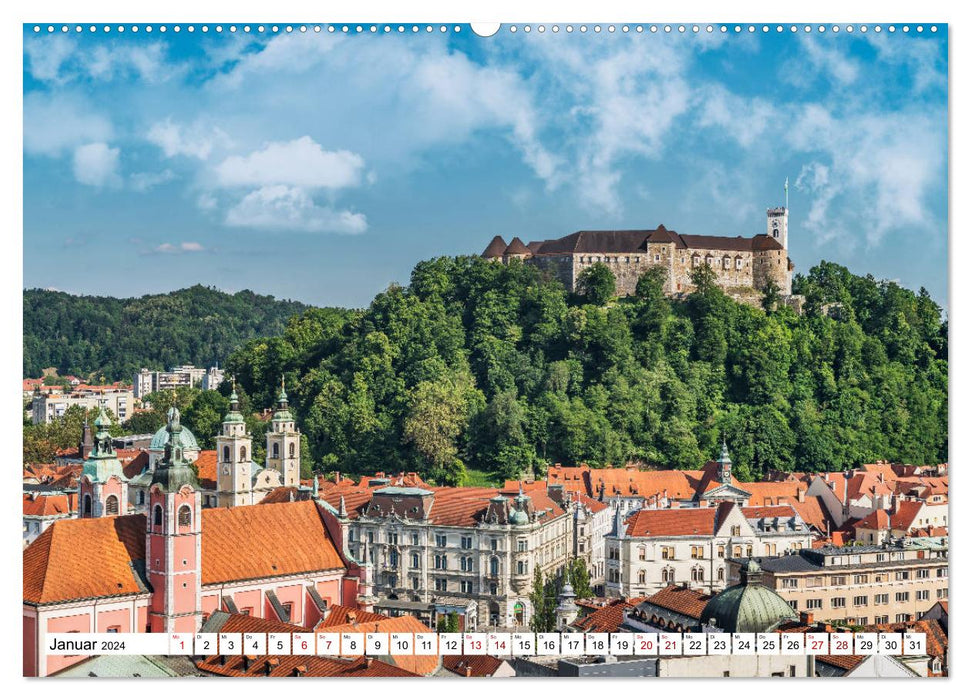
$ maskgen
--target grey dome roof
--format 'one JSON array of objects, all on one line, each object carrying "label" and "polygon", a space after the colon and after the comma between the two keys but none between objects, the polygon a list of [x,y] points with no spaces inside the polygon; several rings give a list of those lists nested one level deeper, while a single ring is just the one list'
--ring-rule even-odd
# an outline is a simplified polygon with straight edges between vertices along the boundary
[{"label": "grey dome roof", "polygon": [[773,590],[761,584],[762,569],[753,558],[741,571],[741,583],[726,589],[712,598],[706,605],[701,614],[701,622],[706,625],[713,619],[716,626],[727,632],[755,633],[773,631],[785,622],[798,619],[790,605]]},{"label": "grey dome roof", "polygon": [[[151,441],[149,449],[153,451],[163,451],[169,436],[167,424],[158,430],[154,435]],[[183,449],[187,451],[199,451],[200,449],[197,440],[191,431],[187,427],[182,427],[181,436]]]}]

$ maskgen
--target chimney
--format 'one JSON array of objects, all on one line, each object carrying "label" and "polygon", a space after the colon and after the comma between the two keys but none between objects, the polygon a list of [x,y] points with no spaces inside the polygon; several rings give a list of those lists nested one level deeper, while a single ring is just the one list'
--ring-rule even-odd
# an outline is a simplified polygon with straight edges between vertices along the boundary
[{"label": "chimney", "polygon": [[366,668],[370,669],[372,666],[374,661],[372,657],[365,657],[364,663]]},{"label": "chimney", "polygon": [[465,677],[471,677],[472,675],[472,671],[471,666],[466,666],[464,670],[464,673]]},{"label": "chimney", "polygon": [[356,622],[356,612],[354,611],[348,611],[347,614],[347,623],[352,624]]},{"label": "chimney", "polygon": [[244,655],[242,658],[242,667],[243,671],[247,671],[251,668],[252,663],[255,659],[255,657],[248,655]]},{"label": "chimney", "polygon": [[806,492],[806,490],[802,488],[798,488],[800,489],[797,489],[797,498],[798,502],[802,503],[805,502]]},{"label": "chimney", "polygon": [[334,482],[338,485],[341,481],[341,472],[339,471],[335,471],[334,474]]}]

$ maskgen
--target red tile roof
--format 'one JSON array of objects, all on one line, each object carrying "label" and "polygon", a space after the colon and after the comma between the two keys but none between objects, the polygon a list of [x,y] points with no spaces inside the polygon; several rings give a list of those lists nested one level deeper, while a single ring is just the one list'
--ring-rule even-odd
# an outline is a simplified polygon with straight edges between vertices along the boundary
[{"label": "red tile roof", "polygon": [[712,596],[702,591],[675,585],[671,585],[645,599],[645,602],[682,614],[695,619],[700,619],[705,606]]},{"label": "red tile roof", "polygon": [[312,632],[310,628],[282,622],[275,619],[267,619],[249,615],[235,614],[230,614],[227,620],[219,629],[219,633],[291,633]]},{"label": "red tile roof", "polygon": [[716,508],[686,508],[682,509],[638,510],[627,519],[627,535],[632,537],[663,536],[674,536],[698,534],[710,535],[714,533]]},{"label": "red tile roof", "polygon": [[617,600],[588,614],[575,622],[572,626],[580,630],[593,633],[602,632],[617,632],[624,619],[624,612],[647,599],[643,597],[626,600]]},{"label": "red tile roof", "polygon": [[937,619],[906,622],[869,625],[865,627],[865,632],[889,632],[894,633],[913,632],[924,633],[926,637],[926,653],[931,656],[942,657],[946,654],[948,645],[948,638]]},{"label": "red tile roof", "polygon": [[71,514],[70,502],[67,495],[63,494],[47,494],[23,493],[23,516],[39,517],[56,516],[66,516]]},{"label": "red tile roof", "polygon": [[376,659],[361,657],[354,659],[342,659],[331,657],[309,656],[292,656],[228,657],[212,656],[196,662],[196,666],[199,670],[219,676],[240,677],[258,677],[262,676],[279,677],[295,676],[318,677],[414,677],[418,675]]},{"label": "red tile roof", "polygon": [[[325,629],[329,633],[343,633],[347,632],[356,633],[381,632],[390,633],[429,633],[433,631],[414,617],[409,615],[394,617],[389,617],[361,611],[352,611],[358,613],[354,622],[349,621],[345,624],[335,625],[329,624],[319,629]],[[398,667],[419,675],[427,675],[433,673],[438,667],[438,657],[419,655],[401,655],[392,657],[394,664]],[[329,623],[334,612],[326,618]]]},{"label": "red tile roof", "polygon": [[142,583],[134,573],[132,562],[144,559],[145,535],[145,518],[142,514],[110,518],[70,519],[57,520],[23,551],[23,600],[28,603],[43,604],[139,593],[145,590]]},{"label": "red tile roof", "polygon": [[203,509],[202,514],[202,577],[204,585],[215,583],[263,578],[344,568],[344,563],[328,533],[313,500],[299,502],[212,509]]},{"label": "red tile roof", "polygon": [[212,490],[216,489],[217,483],[217,469],[218,455],[216,450],[200,450],[197,458],[194,463],[198,470],[197,475],[201,488]]},{"label": "red tile roof", "polygon": [[362,623],[373,622],[388,619],[387,617],[378,613],[369,612],[341,605],[333,605],[328,610],[327,617],[318,624],[318,628],[328,628],[357,623],[358,622]]},{"label": "red tile roof", "polygon": [[501,666],[503,661],[496,657],[487,655],[477,656],[454,656],[448,655],[442,657],[442,667],[457,675],[464,677],[491,677]]},{"label": "red tile roof", "polygon": [[855,655],[818,655],[816,661],[848,671],[855,668],[867,657]]}]

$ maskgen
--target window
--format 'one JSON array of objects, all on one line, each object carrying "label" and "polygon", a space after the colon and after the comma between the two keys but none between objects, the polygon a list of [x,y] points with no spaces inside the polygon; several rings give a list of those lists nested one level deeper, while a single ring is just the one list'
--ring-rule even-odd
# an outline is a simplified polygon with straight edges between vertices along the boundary
[{"label": "window", "polygon": [[938,568],[936,572],[937,577],[946,577],[947,575],[947,568]]},{"label": "window", "polygon": [[846,585],[846,576],[832,576],[831,579],[831,586],[841,586]]},{"label": "window", "polygon": [[473,561],[472,557],[462,557],[460,560],[460,568],[462,571],[469,572],[473,571]]},{"label": "window", "polygon": [[416,547],[419,543],[419,538],[418,533],[412,533],[411,536],[411,544]]},{"label": "window", "polygon": [[162,526],[162,507],[159,505],[155,505],[154,511],[153,522],[155,526]]},{"label": "window", "polygon": [[868,605],[868,596],[855,596],[853,599],[853,605],[859,607],[863,607]]},{"label": "window", "polygon": [[740,536],[741,534],[741,526],[739,525],[734,525],[731,529],[731,535],[734,536]]},{"label": "window", "polygon": [[908,602],[910,597],[908,592],[897,592],[895,595],[896,602]]},{"label": "window", "polygon": [[845,597],[835,597],[831,599],[831,606],[837,608],[842,608],[846,606],[846,601]]},{"label": "window", "polygon": [[120,633],[120,627],[118,626],[111,626],[113,627],[108,627],[106,630],[107,633]]},{"label": "window", "polygon": [[415,577],[412,577],[411,582],[413,591],[419,591],[420,589],[420,582],[419,578]]},{"label": "window", "polygon": [[397,549],[391,549],[389,553],[389,558],[390,566],[397,569],[399,562],[399,554]]},{"label": "window", "polygon": [[642,570],[638,572],[638,583],[641,584],[646,584],[646,572]]},{"label": "window", "polygon": [[910,576],[909,577],[910,571],[897,571],[895,575],[895,580],[900,581],[905,580],[909,580]]},{"label": "window", "polygon": [[517,563],[517,572],[519,575],[523,575],[527,573],[527,563],[523,560],[518,560]]},{"label": "window", "polygon": [[291,459],[295,458],[295,443],[290,443],[289,446],[289,456]]},{"label": "window", "polygon": [[930,569],[918,569],[915,576],[919,579],[929,578],[930,574]]},{"label": "window", "polygon": [[437,578],[439,579],[435,579],[435,590],[437,591],[444,592],[448,590],[448,583],[447,579],[441,578]]},{"label": "window", "polygon": [[436,547],[447,547],[447,535],[441,534],[435,534]]},{"label": "window", "polygon": [[464,549],[472,549],[472,538],[469,536],[461,536],[461,547]]},{"label": "window", "polygon": [[367,539],[368,543],[373,544],[374,542],[374,532],[372,531],[368,531],[367,535]]},{"label": "window", "polygon": [[948,593],[948,589],[944,588],[946,589],[938,589],[936,592],[936,596],[938,599],[942,599],[947,597]]},{"label": "window", "polygon": [[673,546],[665,546],[661,548],[662,558],[666,560],[671,560],[675,558],[675,551]]},{"label": "window", "polygon": [[642,545],[638,547],[638,559],[642,561],[646,560],[647,556],[646,555],[646,547]]},{"label": "window", "polygon": [[187,505],[182,505],[178,511],[178,523],[179,527],[191,527],[191,508]]},{"label": "window", "polygon": [[725,546],[723,545],[719,545],[718,548],[718,557],[721,558],[725,558]]},{"label": "window", "polygon": [[746,548],[746,556],[750,558],[753,556],[753,546],[749,544]]},{"label": "window", "polygon": [[292,603],[289,602],[281,604],[283,609],[287,620],[291,620],[292,610]]},{"label": "window", "polygon": [[420,563],[419,556],[417,552],[413,552],[411,555],[411,567],[415,569],[419,569]]},{"label": "window", "polygon": [[143,505],[145,502],[145,492],[143,491],[138,491],[137,501],[139,505]]},{"label": "window", "polygon": [[460,582],[460,589],[462,593],[468,594],[472,594],[472,581],[468,580],[464,580]]},{"label": "window", "polygon": [[691,570],[691,580],[694,582],[704,582],[704,570],[700,567],[696,567]]},{"label": "window", "polygon": [[248,607],[240,609],[240,614],[246,616],[252,616],[253,612],[253,608],[251,607]]},{"label": "window", "polygon": [[491,550],[493,551],[497,551],[498,549],[498,544],[499,544],[498,540],[493,538],[491,541]]},{"label": "window", "polygon": [[435,568],[439,570],[443,570],[447,569],[447,559],[446,555],[436,554],[434,560],[435,564]]},{"label": "window", "polygon": [[742,547],[739,545],[737,545],[733,547],[733,556],[737,558],[742,556]]},{"label": "window", "polygon": [[247,452],[245,446],[240,448],[240,460],[241,462],[245,462],[247,458]]},{"label": "window", "polygon": [[869,580],[868,575],[864,574],[859,574],[854,576],[854,584],[867,584]]},{"label": "window", "polygon": [[717,571],[717,580],[720,581],[724,581],[724,569],[723,567],[719,567]]},{"label": "window", "polygon": [[227,463],[231,461],[230,458],[230,450],[229,446],[224,446],[223,451],[223,462]]},{"label": "window", "polygon": [[279,458],[279,454],[280,452],[279,447],[279,443],[273,443],[272,450],[272,455],[274,459],[275,459]]},{"label": "window", "polygon": [[781,581],[781,588],[798,588],[799,582],[798,578],[783,578]]},{"label": "window", "polygon": [[109,495],[106,499],[105,504],[105,509],[106,515],[112,516],[114,515],[118,515],[119,509],[119,502],[117,496],[113,495]]},{"label": "window", "polygon": [[822,599],[808,599],[806,602],[806,610],[821,609],[822,607]]},{"label": "window", "polygon": [[874,618],[875,624],[887,624],[889,621],[889,615],[879,615]]},{"label": "window", "polygon": [[528,551],[527,542],[526,540],[518,540],[517,544],[517,548],[518,552],[524,552]]},{"label": "window", "polygon": [[654,256],[654,261],[656,262],[660,262],[660,255],[656,254]]},{"label": "window", "polygon": [[87,494],[84,497],[83,514],[86,516],[90,516],[92,513],[91,496]]},{"label": "window", "polygon": [[498,557],[493,556],[490,560],[489,571],[491,576],[499,576],[499,561]]},{"label": "window", "polygon": [[704,546],[691,546],[691,558],[696,559],[700,559],[704,558]]},{"label": "window", "polygon": [[895,620],[897,622],[906,622],[910,621],[911,617],[912,616],[908,614],[902,613],[896,615]]},{"label": "window", "polygon": [[874,597],[874,604],[879,605],[889,604],[889,594],[876,594]]},{"label": "window", "polygon": [[930,590],[921,590],[916,592],[916,600],[921,601],[925,601],[929,600],[930,596]]}]

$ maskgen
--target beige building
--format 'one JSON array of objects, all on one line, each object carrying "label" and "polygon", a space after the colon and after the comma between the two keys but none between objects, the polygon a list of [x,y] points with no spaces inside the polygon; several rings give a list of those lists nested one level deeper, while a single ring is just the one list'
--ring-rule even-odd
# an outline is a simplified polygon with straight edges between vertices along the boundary
[{"label": "beige building", "polygon": [[558,239],[524,243],[517,236],[507,245],[501,236],[496,236],[483,253],[483,258],[505,262],[518,259],[538,266],[562,281],[568,290],[575,291],[577,279],[584,269],[598,263],[606,264],[615,275],[618,295],[633,295],[639,277],[651,267],[662,267],[666,272],[666,292],[673,296],[693,291],[692,274],[705,264],[712,269],[719,285],[729,294],[743,301],[751,301],[770,281],[775,283],[783,296],[790,296],[793,265],[787,254],[788,212],[785,207],[767,209],[767,233],[748,237],[707,236],[679,234],[660,225],[654,230],[580,231]]},{"label": "beige building", "polygon": [[450,488],[385,486],[375,489],[356,487],[327,487],[320,496],[333,506],[344,525],[345,548],[358,560],[374,568],[374,592],[379,598],[374,609],[393,614],[413,614],[430,625],[447,610],[459,613],[464,630],[488,625],[510,628],[528,626],[532,611],[529,597],[536,568],[544,575],[561,571],[573,556],[573,516],[569,511],[540,490],[519,493],[486,488]]},{"label": "beige building", "polygon": [[[811,612],[817,620],[838,621],[859,625],[914,621],[936,604],[948,599],[948,568],[947,549],[889,546],[857,546],[804,549],[797,553],[776,557],[756,557],[764,572],[763,583],[775,590],[797,611]],[[731,562],[731,575],[737,578],[739,569],[749,560],[744,558]]]},{"label": "beige building", "polygon": [[606,539],[607,596],[630,598],[651,595],[672,584],[685,584],[708,591],[719,591],[729,585],[728,560],[734,557],[776,555],[809,547],[814,534],[792,506],[742,507],[733,502],[724,502],[713,508],[642,509],[623,519],[618,515],[612,532]]},{"label": "beige building", "polygon": [[80,406],[87,411],[94,409],[103,408],[111,413],[120,423],[126,420],[131,416],[134,405],[134,398],[132,390],[104,390],[99,392],[89,391],[79,391],[68,394],[35,395],[31,405],[32,419],[33,424],[47,423],[62,418],[66,411],[73,406]]}]

